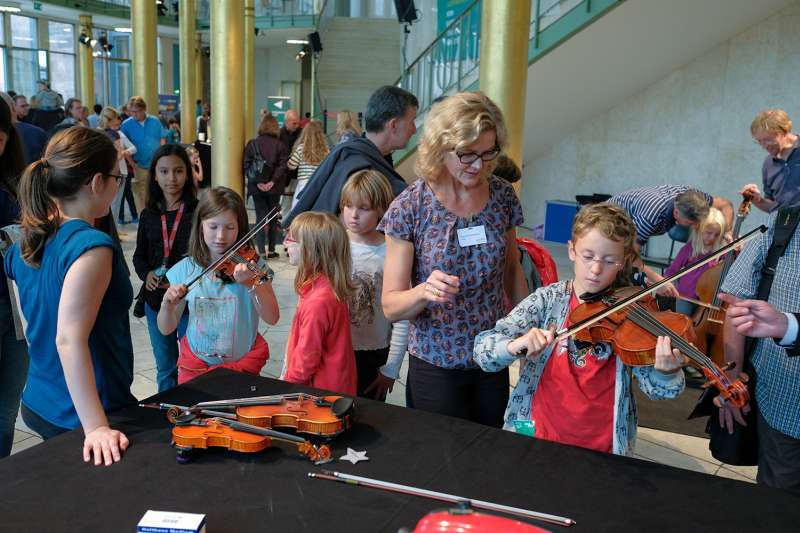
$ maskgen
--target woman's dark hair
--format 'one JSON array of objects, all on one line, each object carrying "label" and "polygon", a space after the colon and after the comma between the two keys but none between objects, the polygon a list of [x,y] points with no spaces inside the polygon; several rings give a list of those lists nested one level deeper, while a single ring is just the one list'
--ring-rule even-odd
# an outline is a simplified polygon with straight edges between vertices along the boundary
[{"label": "woman's dark hair", "polygon": [[0,186],[13,196],[17,197],[17,189],[19,178],[25,168],[25,164],[20,135],[12,121],[10,106],[0,97],[0,130],[7,135],[7,139],[4,150],[0,154]]},{"label": "woman's dark hair", "polygon": [[168,156],[174,156],[179,157],[185,166],[186,178],[182,192],[182,200],[188,206],[193,205],[196,201],[196,196],[193,177],[192,176],[192,166],[185,148],[179,144],[166,144],[159,147],[152,156],[151,163],[149,169],[149,183],[146,207],[156,212],[163,212],[167,208],[163,192],[156,179],[157,165],[159,159]]},{"label": "woman's dark hair", "polygon": [[[20,244],[23,258],[29,265],[39,267],[46,242],[59,229],[60,215],[55,199],[71,199],[98,173],[110,175],[117,162],[117,151],[113,143],[104,132],[88,128],[75,127],[56,134],[47,145],[44,156],[27,167],[19,183],[19,199],[23,232]],[[115,179],[107,175],[106,179]]]}]

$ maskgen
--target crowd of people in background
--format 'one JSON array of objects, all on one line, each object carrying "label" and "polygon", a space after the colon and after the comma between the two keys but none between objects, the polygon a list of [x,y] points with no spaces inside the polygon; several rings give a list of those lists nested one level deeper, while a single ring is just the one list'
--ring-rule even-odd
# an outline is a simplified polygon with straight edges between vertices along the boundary
[{"label": "crowd of people in background", "polygon": [[[620,455],[632,455],[636,439],[636,409],[632,377],[650,399],[671,399],[684,392],[684,358],[667,336],[657,338],[654,366],[630,367],[608,344],[556,339],[554,332],[570,325],[570,312],[594,295],[636,284],[653,284],[665,279],[641,260],[646,241],[681,224],[691,233],[666,275],[710,254],[732,238],[733,203],[686,185],[654,185],[628,190],[578,212],[567,248],[574,276],[541,288],[531,284],[523,270],[516,230],[523,222],[523,208],[511,184],[522,172],[504,153],[509,141],[503,114],[491,99],[476,91],[443,97],[429,110],[419,139],[414,182],[408,184],[393,167],[392,152],[404,148],[416,131],[417,98],[394,85],[381,87],[369,98],[363,118],[349,110],[338,113],[335,138],[327,139],[321,123],[290,108],[280,121],[264,110],[255,136],[243,148],[244,198],[226,187],[201,188],[204,175],[197,148],[180,144],[180,123],[175,117],[166,123],[148,112],[148,103],[134,95],[121,110],[96,105],[91,115],[79,99],[62,100],[43,79],[30,104],[23,95],[3,95],[0,111],[0,226],[21,222],[21,232],[5,254],[3,275],[16,282],[21,314],[15,319],[14,296],[0,279],[0,457],[9,453],[21,394],[23,421],[45,439],[82,426],[84,460],[107,465],[121,459],[129,438],[110,427],[105,413],[132,401],[133,357],[128,311],[146,319],[161,392],[219,367],[258,374],[270,356],[270,346],[259,333],[258,323],[276,324],[281,315],[268,261],[278,258],[281,243],[297,272],[293,285],[298,297],[281,378],[302,385],[385,400],[408,353],[406,405],[550,440]],[[800,403],[800,358],[796,266],[800,242],[790,241],[785,261],[771,271],[779,295],[767,302],[753,302],[780,210],[798,204],[800,185],[799,142],[784,111],[767,109],[755,118],[750,133],[768,153],[763,166],[763,187],[749,183],[742,188],[758,208],[771,213],[770,232],[744,249],[723,286],[733,319],[724,326],[738,370],[742,368],[744,335],[775,338],[758,343],[752,363],[759,377],[757,424],[765,442],[759,460],[759,481],[779,487],[800,487],[800,419],[784,406]],[[257,221],[279,212],[255,237],[256,259],[237,258],[231,271],[211,276],[199,275],[249,231],[247,201],[252,200]],[[113,222],[138,224],[133,269],[144,284],[135,296]],[[658,292],[681,299],[677,310],[691,314],[699,271]],[[742,423],[746,412],[724,403],[719,410],[720,424]],[[210,107],[199,102],[198,133],[207,141],[211,132]],[[520,378],[511,392],[508,367],[520,360]],[[21,338],[20,323],[26,323],[27,345]]]}]

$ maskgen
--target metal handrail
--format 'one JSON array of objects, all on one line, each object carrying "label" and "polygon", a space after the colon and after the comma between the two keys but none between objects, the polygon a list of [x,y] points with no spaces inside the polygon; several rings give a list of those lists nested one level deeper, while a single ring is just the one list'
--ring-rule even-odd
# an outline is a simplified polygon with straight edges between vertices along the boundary
[{"label": "metal handrail", "polygon": [[[415,94],[419,102],[418,121],[422,121],[436,98],[464,90],[475,90],[479,84],[481,0],[475,0],[441,32],[403,72],[394,84]],[[531,14],[528,55],[529,64],[541,58],[582,28],[621,3],[625,0],[530,0],[531,4]],[[395,163],[399,162],[416,149],[416,142],[413,138],[406,148],[395,152]]]}]

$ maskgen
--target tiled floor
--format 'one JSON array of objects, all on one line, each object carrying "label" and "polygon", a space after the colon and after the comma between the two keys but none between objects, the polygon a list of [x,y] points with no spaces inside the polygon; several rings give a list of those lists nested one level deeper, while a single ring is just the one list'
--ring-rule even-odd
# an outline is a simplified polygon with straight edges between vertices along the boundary
[{"label": "tiled floor", "polygon": [[[711,456],[708,450],[708,440],[646,428],[639,428],[636,457],[642,459],[714,475],[751,482],[755,480],[756,468],[722,465]],[[262,323],[262,334],[269,344],[271,356],[268,362],[262,370],[262,375],[275,378],[281,372],[291,320],[297,304],[297,298],[293,288],[294,269],[283,254],[280,259],[269,262],[275,273],[273,285],[280,307],[281,316],[277,325],[271,326]],[[131,316],[131,327],[134,350],[134,379],[132,391],[137,398],[142,399],[156,393],[155,365],[145,320]],[[12,454],[38,444],[42,440],[26,427],[20,417],[17,424]],[[560,278],[571,276],[572,268],[564,245],[549,244],[547,245],[557,264]],[[404,363],[400,378],[388,398],[389,403],[404,406],[406,363]],[[121,228],[121,236],[126,257],[130,261],[135,245],[135,226],[128,225]],[[134,289],[138,292],[139,280],[133,279]],[[516,368],[512,368],[512,383],[516,378]]]}]

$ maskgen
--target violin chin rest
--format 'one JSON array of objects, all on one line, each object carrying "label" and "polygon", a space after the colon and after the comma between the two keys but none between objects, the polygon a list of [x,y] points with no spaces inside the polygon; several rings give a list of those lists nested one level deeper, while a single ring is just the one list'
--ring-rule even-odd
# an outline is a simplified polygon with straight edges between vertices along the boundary
[{"label": "violin chin rest", "polygon": [[331,409],[334,415],[338,418],[342,418],[352,412],[354,405],[354,400],[351,398],[341,397],[333,402]]}]

